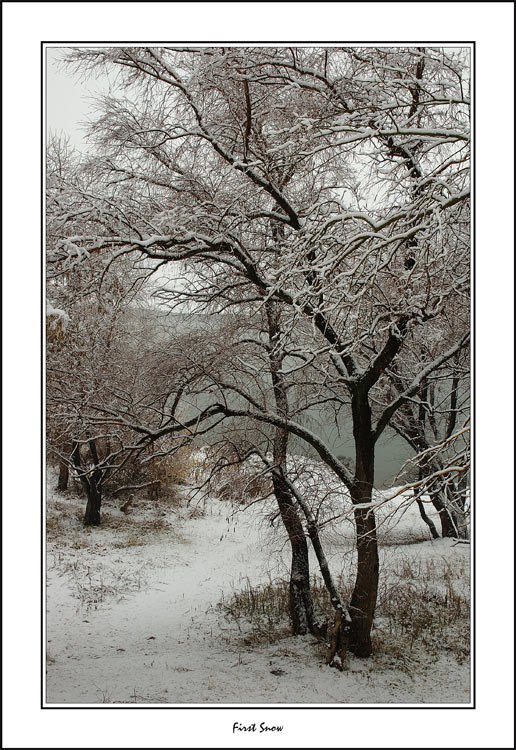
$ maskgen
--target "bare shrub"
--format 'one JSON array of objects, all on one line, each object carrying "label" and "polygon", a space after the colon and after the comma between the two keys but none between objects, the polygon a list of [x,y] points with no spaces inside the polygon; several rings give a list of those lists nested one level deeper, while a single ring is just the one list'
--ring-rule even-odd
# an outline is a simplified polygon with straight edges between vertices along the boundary
[{"label": "bare shrub", "polygon": [[246,504],[260,498],[265,498],[270,494],[272,489],[268,477],[261,475],[256,475],[251,468],[240,466],[238,471],[234,472],[232,477],[227,481],[220,484],[215,488],[214,494],[221,500],[233,502],[239,504]]},{"label": "bare shrub", "polygon": [[241,504],[247,504],[256,500],[268,497],[272,492],[272,484],[269,476],[264,471],[264,467],[258,461],[255,456],[247,456],[249,445],[241,439],[238,443],[233,440],[225,440],[204,449],[204,472],[207,477],[207,485],[210,493],[221,500]]},{"label": "bare shrub", "polygon": [[190,507],[188,513],[188,518],[193,519],[197,519],[204,518],[206,514],[204,509],[200,506],[199,505],[195,505],[195,506]]}]

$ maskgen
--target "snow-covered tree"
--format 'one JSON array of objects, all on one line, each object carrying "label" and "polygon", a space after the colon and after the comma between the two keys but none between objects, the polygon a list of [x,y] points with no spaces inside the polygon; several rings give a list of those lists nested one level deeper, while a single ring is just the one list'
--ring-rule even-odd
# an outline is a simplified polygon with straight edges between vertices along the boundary
[{"label": "snow-covered tree", "polygon": [[[280,386],[286,361],[268,362],[277,400],[263,405],[241,393],[239,401],[214,396],[196,424],[216,418],[242,418],[277,428],[278,441],[287,433],[307,442],[341,479],[354,503],[358,557],[355,586],[349,609],[351,617],[350,646],[357,655],[369,656],[379,568],[375,520],[372,503],[376,442],[401,408],[424,390],[431,374],[458,355],[467,344],[468,332],[462,329],[427,357],[404,357],[410,340],[424,337],[468,290],[469,212],[469,136],[468,61],[464,50],[432,48],[141,48],[77,49],[69,55],[70,64],[84,71],[102,66],[114,66],[127,85],[125,96],[105,98],[91,135],[98,152],[88,170],[96,179],[83,195],[85,210],[79,224],[96,228],[57,238],[48,259],[56,269],[95,255],[107,271],[116,258],[132,259],[133,267],[157,280],[164,268],[172,269],[157,294],[163,304],[220,312],[233,307],[280,311],[281,327],[269,334],[292,341],[299,335],[301,361],[313,364],[325,389],[350,405],[355,452],[354,467],[350,470],[318,436],[288,414]],[[403,385],[385,401],[386,394],[403,359]],[[280,467],[285,451],[277,443],[276,466]],[[62,214],[70,227],[77,223],[65,209]]]}]

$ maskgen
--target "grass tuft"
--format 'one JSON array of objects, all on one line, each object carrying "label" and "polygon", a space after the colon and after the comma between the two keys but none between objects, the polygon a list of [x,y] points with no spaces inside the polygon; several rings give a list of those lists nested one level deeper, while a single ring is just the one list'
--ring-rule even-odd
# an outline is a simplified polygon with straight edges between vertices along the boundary
[{"label": "grass tuft", "polygon": [[[376,660],[379,666],[391,667],[395,665],[407,673],[414,668],[414,664],[431,661],[445,654],[452,654],[460,665],[469,658],[470,630],[470,616],[469,597],[463,562],[455,564],[447,560],[412,561],[403,558],[381,576],[373,636]],[[222,597],[216,607],[226,620],[235,624],[245,645],[277,642],[289,635],[289,583],[281,578],[261,585],[253,586],[248,579],[244,588],[232,593],[230,597]],[[333,612],[325,585],[315,576],[311,587],[315,613],[319,620],[331,617]],[[337,584],[344,601],[348,602],[351,595],[351,582],[339,577]]]}]

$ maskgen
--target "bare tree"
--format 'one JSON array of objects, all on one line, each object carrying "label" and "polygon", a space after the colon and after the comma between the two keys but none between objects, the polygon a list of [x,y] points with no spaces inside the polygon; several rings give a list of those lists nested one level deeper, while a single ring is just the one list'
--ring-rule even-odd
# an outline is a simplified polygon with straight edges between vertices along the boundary
[{"label": "bare tree", "polygon": [[[464,535],[466,531],[464,515],[465,494],[469,464],[469,387],[469,361],[466,349],[459,352],[440,369],[435,371],[422,384],[420,393],[399,409],[391,423],[391,427],[410,445],[415,455],[411,462],[417,473],[417,484],[413,491],[423,518],[430,528],[433,537],[438,536],[437,530],[433,527],[424,510],[423,495],[427,496],[439,515],[442,537],[455,537]],[[398,373],[391,375],[398,388],[403,388],[402,380]],[[458,472],[454,480],[446,468],[455,467]],[[463,434],[463,445],[460,446],[459,434]],[[427,476],[430,480],[425,484]]]}]

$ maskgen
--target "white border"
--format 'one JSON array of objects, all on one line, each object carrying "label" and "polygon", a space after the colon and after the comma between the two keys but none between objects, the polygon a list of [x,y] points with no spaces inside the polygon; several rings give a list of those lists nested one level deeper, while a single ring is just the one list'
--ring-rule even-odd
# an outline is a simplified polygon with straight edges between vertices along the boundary
[{"label": "white border", "polygon": [[[220,704],[226,706],[233,706],[237,709],[242,708],[280,708],[293,707],[299,710],[300,704],[294,703],[290,704],[286,703],[277,704],[269,703],[258,704],[252,703],[236,703],[234,704]],[[335,708],[363,708],[364,704],[347,702],[340,704],[308,704],[312,708],[326,708],[335,710]],[[62,43],[51,42],[43,45],[43,65],[46,72],[48,63],[46,53],[47,49],[61,48],[65,49],[71,47],[70,42]],[[447,708],[463,708],[473,705],[474,683],[474,671],[470,669],[470,691],[471,699],[469,704],[459,703],[455,704],[451,703],[445,704]],[[374,703],[371,707],[404,708],[422,708],[421,703],[394,704],[390,703]],[[46,687],[44,683],[43,688],[43,705],[53,707],[81,708],[84,704],[65,704],[47,703]],[[158,709],[165,710],[171,707],[181,708],[182,704],[150,704],[135,706],[136,710],[151,706]],[[105,45],[113,48],[125,46],[130,47],[141,46],[143,42],[118,43],[110,43]],[[360,46],[371,47],[392,46],[392,44],[363,42]],[[48,134],[46,106],[43,110],[43,132]],[[43,102],[47,102],[46,91],[47,85],[45,74],[42,81]],[[469,48],[472,66],[474,52],[472,43],[461,43],[462,47]],[[80,47],[84,49],[94,49],[100,45],[89,43],[81,43]],[[43,591],[46,591],[46,564],[43,563]],[[205,703],[189,703],[190,708],[207,708]],[[43,644],[47,644],[46,633],[46,618],[44,618],[43,627]],[[299,47],[309,47],[314,46],[314,42],[295,44]],[[441,47],[454,47],[458,44],[441,43],[435,45]],[[246,42],[232,42],[234,47],[246,47]],[[105,704],[100,703],[96,704],[85,704],[89,707],[95,706],[105,709]],[[442,708],[442,704],[425,704],[425,708],[431,707]],[[195,47],[208,47],[211,43],[196,43]],[[256,43],[256,47],[263,47],[270,46],[270,43]],[[411,42],[411,46],[418,46],[419,42],[416,40]],[[161,45],[165,42],[153,40],[156,45]],[[471,242],[473,247],[473,225],[471,231]],[[472,570],[472,588],[474,588],[474,576]],[[45,413],[45,401],[43,397],[43,413]],[[45,229],[43,225],[43,237],[46,237]],[[45,351],[43,351],[43,361],[45,361]],[[474,624],[472,621],[472,637]],[[45,182],[45,176],[43,176],[43,185]],[[328,46],[318,42],[322,46]],[[45,532],[42,538],[46,538]]]},{"label": "white border", "polygon": [[[266,721],[285,724],[285,734],[275,737],[276,747],[426,747],[512,747],[512,604],[512,493],[511,489],[512,431],[506,419],[512,414],[512,180],[513,91],[512,72],[512,3],[75,3],[8,3],[3,3],[4,31],[4,449],[4,747],[235,747],[242,741],[231,734],[232,721]],[[429,42],[442,38],[477,42],[477,640],[477,707],[476,711],[433,710],[272,710],[172,710],[40,710],[39,572],[40,330],[40,219],[40,41],[118,40],[151,39],[168,28],[173,39],[298,40],[361,40],[411,41],[423,32]],[[258,735],[245,742],[248,747],[272,746]],[[506,390],[503,408],[496,402],[501,389]]]}]

